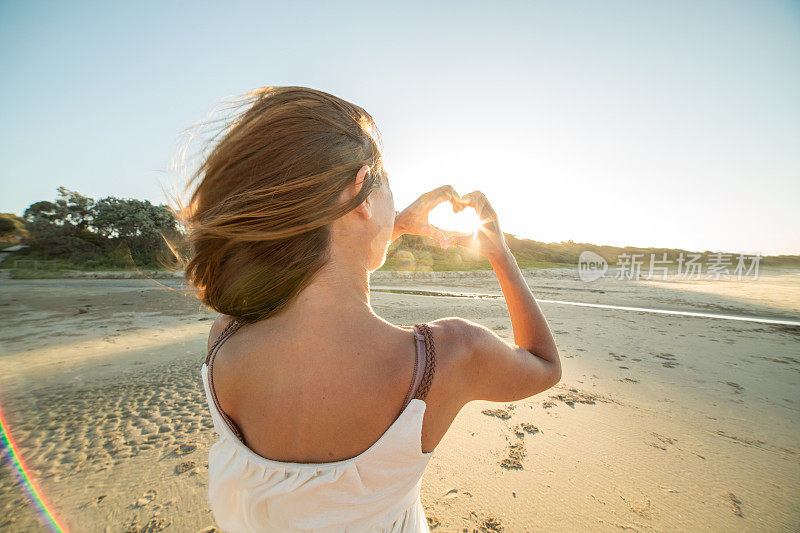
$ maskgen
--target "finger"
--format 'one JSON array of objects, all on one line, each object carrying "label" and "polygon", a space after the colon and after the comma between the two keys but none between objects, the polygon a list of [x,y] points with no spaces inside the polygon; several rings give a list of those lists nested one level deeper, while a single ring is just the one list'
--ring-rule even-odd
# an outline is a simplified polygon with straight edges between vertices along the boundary
[{"label": "finger", "polygon": [[451,202],[455,207],[457,212],[461,211],[467,207],[475,207],[474,192],[466,195],[460,196],[456,199],[452,200]]},{"label": "finger", "polygon": [[427,200],[431,203],[433,208],[434,207],[445,201],[450,201],[451,204],[458,203],[461,197],[460,196],[451,185],[443,185],[429,192]]},{"label": "finger", "polygon": [[434,226],[430,224],[428,235],[436,240],[440,247],[445,248],[447,247],[447,238],[441,229]]},{"label": "finger", "polygon": [[461,197],[462,201],[461,204],[462,208],[468,206],[473,208],[481,219],[485,218],[484,216],[485,208],[484,195],[478,190],[466,194]]},{"label": "finger", "polygon": [[497,216],[496,213],[485,194],[480,191],[474,191],[469,193],[475,209],[482,221],[483,220],[496,220]]}]

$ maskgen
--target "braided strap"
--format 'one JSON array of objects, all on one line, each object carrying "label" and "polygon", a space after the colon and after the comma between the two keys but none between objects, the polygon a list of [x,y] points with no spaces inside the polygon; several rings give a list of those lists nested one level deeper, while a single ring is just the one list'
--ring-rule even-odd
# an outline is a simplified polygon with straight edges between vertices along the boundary
[{"label": "braided strap", "polygon": [[230,429],[239,440],[243,443],[245,442],[243,435],[235,423],[222,408],[217,397],[213,379],[213,365],[216,354],[222,344],[242,326],[241,322],[234,320],[227,325],[214,343],[207,356],[206,363],[208,367],[207,374],[208,383],[212,399],[219,414]]},{"label": "braided strap", "polygon": [[238,320],[233,320],[227,325],[219,335],[209,350],[206,359],[206,364],[208,365],[212,354],[221,343],[223,341],[229,336],[229,333],[232,334],[242,325]]},{"label": "braided strap", "polygon": [[429,389],[435,373],[436,363],[435,348],[432,333],[430,328],[426,323],[416,324],[417,328],[421,331],[425,339],[426,357],[426,365],[422,380],[418,389],[415,397],[424,401]]}]

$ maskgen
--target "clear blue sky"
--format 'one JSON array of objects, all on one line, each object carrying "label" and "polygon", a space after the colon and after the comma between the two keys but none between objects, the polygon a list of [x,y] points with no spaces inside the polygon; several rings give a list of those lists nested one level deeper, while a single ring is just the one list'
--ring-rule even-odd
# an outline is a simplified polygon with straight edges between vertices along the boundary
[{"label": "clear blue sky", "polygon": [[97,198],[109,195],[164,201],[161,185],[174,183],[169,164],[184,129],[202,118],[220,99],[266,85],[302,85],[324,90],[363,106],[374,116],[383,135],[398,210],[428,189],[450,182],[461,194],[480,188],[497,209],[503,231],[539,240],[773,253],[800,253],[800,4],[794,1],[468,2],[397,2],[383,7],[376,2],[218,2],[0,2],[0,174],[0,211],[20,213],[34,201],[54,198],[59,184]]}]

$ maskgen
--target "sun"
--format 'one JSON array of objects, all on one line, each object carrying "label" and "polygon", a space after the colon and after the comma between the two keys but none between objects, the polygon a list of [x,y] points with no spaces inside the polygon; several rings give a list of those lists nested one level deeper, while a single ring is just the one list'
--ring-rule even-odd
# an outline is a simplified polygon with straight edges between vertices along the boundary
[{"label": "sun", "polygon": [[428,219],[430,224],[444,230],[453,231],[464,234],[472,234],[477,232],[482,226],[482,222],[473,208],[467,207],[458,213],[453,213],[450,202],[445,202],[430,211]]}]

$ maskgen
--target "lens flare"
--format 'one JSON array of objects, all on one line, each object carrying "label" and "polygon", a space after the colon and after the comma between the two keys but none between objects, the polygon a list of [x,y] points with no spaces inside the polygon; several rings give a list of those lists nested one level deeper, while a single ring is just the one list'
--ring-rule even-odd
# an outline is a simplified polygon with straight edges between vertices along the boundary
[{"label": "lens flare", "polygon": [[0,448],[4,454],[4,458],[18,479],[18,485],[24,488],[28,495],[31,502],[37,510],[41,520],[53,531],[61,533],[67,531],[66,527],[56,516],[50,504],[46,501],[42,492],[36,483],[13,438],[7,421],[1,409],[0,412]]}]

